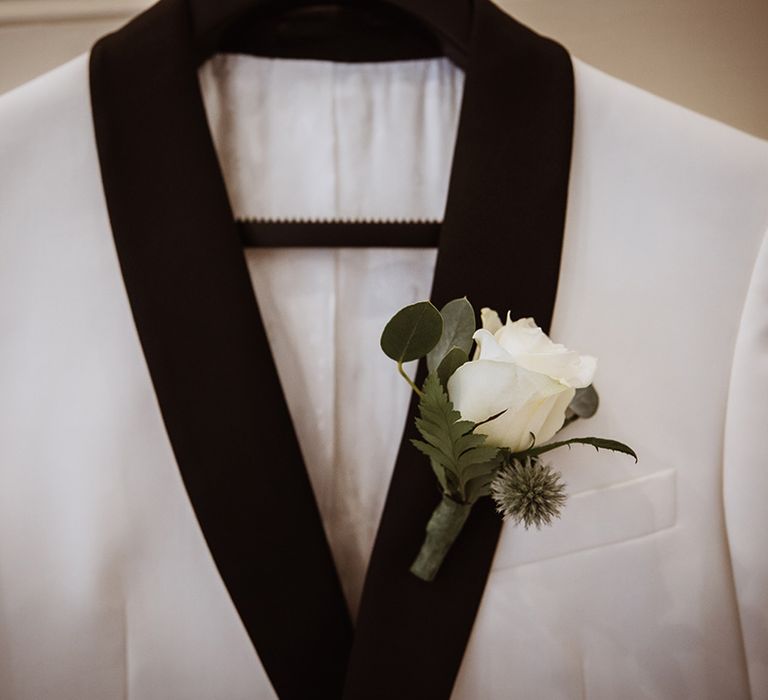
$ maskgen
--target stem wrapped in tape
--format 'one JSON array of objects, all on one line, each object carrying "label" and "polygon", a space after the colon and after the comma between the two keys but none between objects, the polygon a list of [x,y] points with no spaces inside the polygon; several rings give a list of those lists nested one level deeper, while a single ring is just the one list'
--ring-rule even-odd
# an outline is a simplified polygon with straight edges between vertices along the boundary
[{"label": "stem wrapped in tape", "polygon": [[451,547],[460,533],[471,511],[472,505],[459,503],[444,495],[441,501],[435,509],[426,527],[426,536],[418,555],[410,569],[411,573],[423,580],[429,582],[434,579]]}]

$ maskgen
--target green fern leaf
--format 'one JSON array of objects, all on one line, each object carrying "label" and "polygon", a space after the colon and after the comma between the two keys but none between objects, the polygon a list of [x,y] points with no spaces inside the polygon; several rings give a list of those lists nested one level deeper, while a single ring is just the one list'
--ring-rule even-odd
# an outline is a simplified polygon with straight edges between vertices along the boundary
[{"label": "green fern leaf", "polygon": [[455,410],[436,372],[428,375],[423,387],[423,393],[419,405],[420,416],[416,419],[416,427],[424,440],[412,440],[413,445],[429,458],[443,490],[461,502],[467,502],[467,485],[475,478],[492,476],[500,465],[499,449],[485,444],[485,435],[474,433],[475,423],[461,419],[459,412]]}]

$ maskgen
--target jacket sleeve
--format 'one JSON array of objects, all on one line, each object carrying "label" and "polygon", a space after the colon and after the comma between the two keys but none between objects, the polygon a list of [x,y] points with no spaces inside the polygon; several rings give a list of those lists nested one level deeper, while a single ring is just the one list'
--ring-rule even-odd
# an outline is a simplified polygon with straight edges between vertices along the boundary
[{"label": "jacket sleeve", "polygon": [[766,234],[758,255],[747,294],[735,347],[726,418],[723,469],[724,511],[733,572],[736,599],[738,605],[752,698],[768,698],[768,234]]}]

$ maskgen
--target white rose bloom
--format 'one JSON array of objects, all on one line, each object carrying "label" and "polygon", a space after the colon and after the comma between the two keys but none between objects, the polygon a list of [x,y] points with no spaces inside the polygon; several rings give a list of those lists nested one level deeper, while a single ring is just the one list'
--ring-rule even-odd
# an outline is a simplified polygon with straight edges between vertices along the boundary
[{"label": "white rose bloom", "polygon": [[477,431],[487,435],[490,444],[520,452],[531,445],[530,433],[534,434],[538,445],[551,439],[563,424],[566,410],[577,389],[592,383],[596,368],[596,358],[580,355],[554,342],[529,318],[512,321],[509,317],[503,326],[496,311],[485,308],[480,311],[483,328],[473,335],[478,347],[473,360],[464,364],[453,374],[448,383],[449,397],[463,418],[477,423],[505,410],[500,417],[478,427]]}]

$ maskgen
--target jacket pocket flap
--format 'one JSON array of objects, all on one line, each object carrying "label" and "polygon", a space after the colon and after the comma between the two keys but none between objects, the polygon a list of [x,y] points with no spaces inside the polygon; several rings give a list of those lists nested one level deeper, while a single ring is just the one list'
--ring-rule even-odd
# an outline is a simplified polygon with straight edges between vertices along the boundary
[{"label": "jacket pocket flap", "polygon": [[673,526],[676,518],[675,469],[670,469],[598,489],[593,489],[570,495],[563,510],[561,518],[548,527],[527,530],[510,522],[503,528],[492,568],[494,571],[618,543],[648,535]]}]

